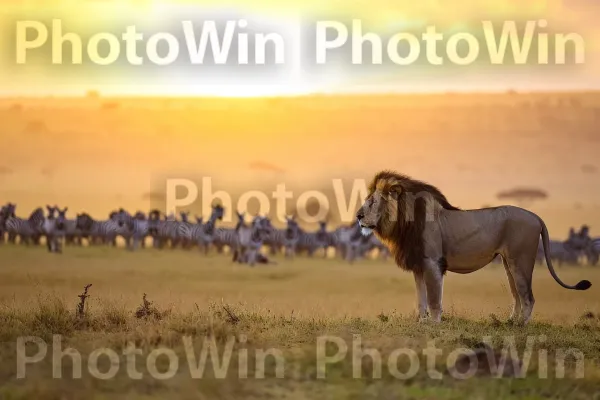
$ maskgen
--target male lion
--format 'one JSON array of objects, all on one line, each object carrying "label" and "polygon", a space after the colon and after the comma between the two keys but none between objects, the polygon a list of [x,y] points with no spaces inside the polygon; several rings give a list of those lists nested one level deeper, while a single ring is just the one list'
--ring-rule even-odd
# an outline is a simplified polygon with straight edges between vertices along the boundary
[{"label": "male lion", "polygon": [[407,271],[412,271],[416,282],[419,319],[426,317],[428,305],[433,321],[441,321],[443,277],[447,271],[464,274],[474,272],[491,262],[497,255],[501,255],[514,299],[514,306],[511,319],[526,324],[530,319],[534,302],[532,291],[532,277],[540,235],[542,235],[545,257],[551,275],[561,286],[568,289],[587,290],[592,284],[584,279],[574,286],[567,285],[560,280],[555,272],[548,254],[549,241],[547,228],[541,218],[529,211],[513,206],[505,206],[473,210],[462,210],[451,205],[443,194],[436,188],[428,184],[391,171],[382,171],[375,176],[369,187],[369,194],[356,216],[365,236],[374,232],[378,238],[388,246],[398,266]]}]

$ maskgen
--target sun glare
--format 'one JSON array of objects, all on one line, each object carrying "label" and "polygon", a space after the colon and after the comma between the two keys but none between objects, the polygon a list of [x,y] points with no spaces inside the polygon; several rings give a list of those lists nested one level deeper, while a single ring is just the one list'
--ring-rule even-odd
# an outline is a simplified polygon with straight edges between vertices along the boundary
[{"label": "sun glare", "polygon": [[[167,89],[168,94],[172,95],[191,96],[198,96],[200,97],[207,96],[238,98],[265,97],[289,97],[307,95],[311,94],[311,91],[304,87],[266,86],[260,85],[193,85],[185,88],[176,88],[171,91]],[[167,94],[164,89],[157,94]]]}]

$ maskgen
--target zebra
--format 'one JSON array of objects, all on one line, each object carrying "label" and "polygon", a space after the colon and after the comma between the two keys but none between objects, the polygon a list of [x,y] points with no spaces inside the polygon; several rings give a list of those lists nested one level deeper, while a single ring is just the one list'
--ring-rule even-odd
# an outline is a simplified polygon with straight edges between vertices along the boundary
[{"label": "zebra", "polygon": [[148,236],[152,238],[153,243],[153,247],[157,248],[157,227],[160,222],[160,211],[156,209],[149,210],[147,221],[148,219]]},{"label": "zebra", "polygon": [[62,243],[64,242],[65,232],[66,227],[65,223],[67,219],[66,214],[68,210],[68,207],[66,207],[62,210],[56,205],[56,210],[58,213],[55,220],[55,224],[53,234],[53,242],[52,249],[53,247],[53,252],[58,253],[62,253]]},{"label": "zebra", "polygon": [[298,241],[299,241],[302,234],[302,231],[295,219],[295,214],[290,218],[286,217],[287,225],[285,232],[284,241],[284,254],[285,258],[294,258],[297,248]]},{"label": "zebra", "polygon": [[[135,240],[139,241],[142,247],[144,247],[144,241],[145,237],[143,223],[141,223],[142,227],[134,227],[132,221],[133,220],[145,220],[145,214],[139,210],[133,217],[129,212],[122,208],[119,208],[118,210],[111,213],[109,217],[112,220],[116,221],[118,225],[118,229],[117,236],[122,237],[125,243],[125,247],[131,250],[135,246],[132,246],[132,240],[134,240],[134,235],[136,235]],[[139,228],[142,232],[135,230]],[[115,240],[114,246],[116,246],[116,238]]]},{"label": "zebra", "polygon": [[180,212],[181,220],[178,227],[177,232],[176,241],[175,245],[181,244],[182,249],[189,249],[193,244],[193,240],[192,233],[194,229],[194,224],[189,221],[189,216],[190,212],[188,211],[186,212]]},{"label": "zebra", "polygon": [[150,212],[149,223],[149,231],[153,239],[153,247],[162,249],[165,245],[170,244],[171,248],[175,248],[178,242],[180,235],[179,229],[180,225],[180,222],[176,220],[173,214],[166,216],[162,221],[160,218],[161,214],[159,210],[153,210]]},{"label": "zebra", "polygon": [[570,229],[569,236],[567,243],[574,249],[585,256],[589,264],[593,266],[597,264],[600,257],[600,238],[592,238],[589,234],[590,227],[584,224],[578,233],[575,233],[573,228]]},{"label": "zebra", "polygon": [[354,252],[352,259],[361,258],[366,258],[370,252],[371,253],[375,250],[377,250],[377,256],[382,259],[385,260],[390,256],[390,252],[386,245],[379,240],[375,234],[371,234],[367,236],[358,237],[354,234],[352,237],[353,242],[350,247],[353,248]]},{"label": "zebra", "polygon": [[[121,237],[122,237],[125,243],[125,248],[130,248],[132,236],[132,232],[128,228],[124,222],[131,216],[124,208],[120,208],[117,210],[110,213],[109,218],[117,223],[118,227],[116,237]],[[116,238],[115,238],[114,246],[116,247]]]},{"label": "zebra", "polygon": [[[265,217],[256,216],[249,225],[243,222],[236,227],[236,231],[238,235],[238,244],[234,251],[233,258],[233,262],[244,263],[254,266],[257,262],[262,263],[269,263],[268,259],[260,253],[264,240],[269,234],[272,227],[269,219]],[[238,213],[238,219],[242,215]]]},{"label": "zebra", "polygon": [[8,219],[9,213],[9,209],[12,205],[11,203],[7,203],[7,204],[1,207],[0,210],[0,244],[1,244],[5,243],[6,221]]},{"label": "zebra", "polygon": [[308,256],[312,257],[315,251],[319,249],[323,249],[324,258],[328,257],[327,256],[327,250],[331,242],[329,235],[326,229],[327,222],[323,221],[319,221],[319,230],[315,232],[304,232],[302,229],[298,228],[300,231],[300,236],[297,243],[296,247],[298,252],[306,251]]},{"label": "zebra", "polygon": [[343,240],[346,233],[346,226],[339,226],[329,234],[330,238],[330,244],[335,250],[335,256],[340,256],[343,258],[344,247],[343,244]]},{"label": "zebra", "polygon": [[28,219],[23,219],[15,216],[16,205],[13,204],[5,211],[8,216],[5,222],[6,231],[9,236],[9,241],[16,242],[16,237],[20,237],[20,243],[27,245],[32,244],[38,244],[43,231],[43,226],[45,219],[44,213],[41,207],[36,208],[30,215]]},{"label": "zebra", "polygon": [[145,239],[149,234],[149,226],[150,224],[144,213],[140,211],[136,212],[133,216],[125,210],[121,209],[118,216],[118,224],[120,228],[119,231],[121,235],[125,240],[127,249],[134,251],[139,247],[145,247]]},{"label": "zebra", "polygon": [[371,249],[370,244],[371,235],[367,236],[363,235],[357,224],[355,228],[351,230],[351,234],[347,246],[348,251],[346,260],[352,263],[357,259],[366,257],[366,253]]},{"label": "zebra", "polygon": [[46,237],[46,244],[49,252],[58,253],[62,253],[62,239],[64,239],[65,233],[65,228],[66,214],[68,207],[62,210],[57,206],[52,207],[48,205],[46,207],[48,214],[43,224],[43,231]]},{"label": "zebra", "polygon": [[264,241],[264,245],[268,247],[270,255],[274,255],[280,252],[285,246],[286,229],[281,229],[273,228],[266,239]]},{"label": "zebra", "polygon": [[208,255],[209,248],[215,239],[216,227],[216,220],[222,220],[224,213],[224,208],[220,205],[217,204],[212,207],[212,212],[210,218],[206,223],[202,224],[203,218],[196,216],[197,223],[192,227],[191,240],[198,245],[200,250],[204,249],[204,253]]},{"label": "zebra", "polygon": [[[117,244],[117,237],[124,234],[124,229],[119,224],[119,219],[122,209],[118,210],[114,210],[109,213],[109,217],[108,221],[112,221],[112,224],[107,224],[106,227],[110,233],[105,237],[99,238],[97,237],[94,241],[91,237],[90,242],[91,243],[99,242],[101,244],[109,244],[116,248]],[[116,227],[114,232],[110,231],[111,227]]]},{"label": "zebra", "polygon": [[336,256],[339,255],[342,259],[350,261],[354,256],[353,251],[355,246],[352,242],[360,237],[357,234],[360,230],[357,228],[358,224],[353,223],[349,225],[344,225],[337,228],[337,229],[330,233],[332,244],[336,251]]},{"label": "zebra", "polygon": [[336,255],[340,255],[343,260],[353,263],[356,259],[366,257],[367,253],[377,248],[386,255],[387,249],[374,235],[366,236],[362,235],[360,227],[357,223],[352,223],[352,224],[340,227],[330,234],[333,237],[332,242],[336,250]]},{"label": "zebra", "polygon": [[116,238],[120,230],[116,214],[115,216],[112,212],[108,220],[98,221],[94,219],[87,213],[83,213],[81,214],[77,214],[76,219],[76,228],[81,230],[83,235],[88,235],[90,244],[109,244],[116,247]]},{"label": "zebra", "polygon": [[165,231],[164,226],[166,222],[161,219],[161,213],[158,209],[154,209],[149,212],[148,216],[149,226],[149,234],[153,240],[153,248],[162,248],[168,239],[164,235]]},{"label": "zebra", "polygon": [[54,251],[53,246],[55,244],[53,238],[53,232],[55,228],[56,216],[55,214],[58,208],[59,207],[52,207],[46,204],[47,215],[43,223],[42,231],[46,237],[46,242],[49,253]]},{"label": "zebra", "polygon": [[583,225],[577,234],[572,226],[570,229],[568,239],[563,243],[568,247],[577,254],[577,258],[578,260],[583,257],[589,258],[590,255],[589,252],[591,242],[591,238],[589,235],[589,226]]},{"label": "zebra", "polygon": [[6,223],[10,217],[16,217],[15,213],[17,205],[9,202],[3,208],[3,220],[4,232],[6,232],[7,240],[10,243],[15,244],[17,236],[18,236],[16,232],[8,232],[6,225]]},{"label": "zebra", "polygon": [[223,253],[225,245],[229,248],[230,252],[233,253],[236,249],[238,245],[238,228],[244,224],[245,214],[237,212],[237,216],[238,220],[234,228],[216,228],[213,240],[213,244],[217,250],[218,254]]},{"label": "zebra", "polygon": [[573,251],[577,253],[577,257],[578,259],[584,256],[589,264],[596,265],[599,257],[598,245],[596,244],[595,239],[592,239],[589,234],[589,227],[584,224],[576,234],[574,228],[570,228],[568,239],[564,243]]}]

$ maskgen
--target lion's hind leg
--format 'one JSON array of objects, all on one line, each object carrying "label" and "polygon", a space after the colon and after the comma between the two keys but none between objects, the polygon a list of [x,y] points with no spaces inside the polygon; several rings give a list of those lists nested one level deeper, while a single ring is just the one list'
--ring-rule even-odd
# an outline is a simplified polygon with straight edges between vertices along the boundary
[{"label": "lion's hind leg", "polygon": [[532,278],[535,261],[535,255],[531,256],[527,254],[521,254],[516,259],[512,259],[509,255],[507,259],[510,271],[513,277],[517,293],[518,293],[521,306],[521,321],[523,324],[527,324],[531,316],[535,300],[532,291]]},{"label": "lion's hind leg", "polygon": [[513,310],[509,318],[510,321],[518,321],[521,317],[521,308],[520,297],[517,290],[514,278],[508,263],[505,257],[501,255],[501,259],[505,268],[514,303],[513,306]]}]

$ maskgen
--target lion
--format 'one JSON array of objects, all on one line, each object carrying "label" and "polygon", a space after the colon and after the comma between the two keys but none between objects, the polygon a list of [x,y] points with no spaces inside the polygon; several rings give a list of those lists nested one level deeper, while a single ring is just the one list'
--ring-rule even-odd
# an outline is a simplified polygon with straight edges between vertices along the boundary
[{"label": "lion", "polygon": [[556,274],[548,253],[549,243],[548,231],[542,219],[530,211],[514,206],[506,206],[469,210],[463,210],[453,206],[437,188],[429,184],[392,171],[385,170],[376,174],[368,188],[368,197],[355,215],[364,235],[374,233],[389,249],[398,267],[413,273],[416,285],[419,321],[426,319],[428,307],[433,322],[441,322],[443,278],[447,271],[462,274],[474,272],[486,266],[499,254],[502,258],[515,304],[509,320],[525,325],[529,322],[535,300],[532,291],[532,276],[541,233],[547,266],[552,277],[564,288],[578,290],[588,290],[592,284],[585,279],[573,286],[563,283]]}]

